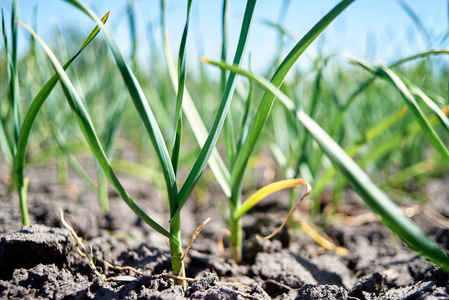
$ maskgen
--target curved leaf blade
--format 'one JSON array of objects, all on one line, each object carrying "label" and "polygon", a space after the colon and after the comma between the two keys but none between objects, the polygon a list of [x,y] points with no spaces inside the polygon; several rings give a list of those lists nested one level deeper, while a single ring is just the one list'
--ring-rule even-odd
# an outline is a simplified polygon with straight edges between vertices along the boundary
[{"label": "curved leaf blade", "polygon": [[[182,109],[187,120],[200,147],[204,145],[207,139],[208,132],[186,86],[184,88],[184,97],[182,105]],[[231,194],[230,183],[230,174],[225,164],[218,151],[214,148],[208,162],[210,169],[211,169],[225,196],[229,198]],[[164,16],[162,13],[161,23],[163,38],[164,52],[170,78],[173,88],[177,94],[178,82],[174,60],[172,56],[169,48]]]},{"label": "curved leaf blade", "polygon": [[286,179],[288,180],[283,180],[269,184],[258,190],[242,203],[242,206],[234,212],[233,219],[237,219],[240,218],[256,205],[262,200],[268,196],[278,191],[289,188],[301,186],[307,186],[307,192],[310,194],[311,188],[308,182],[303,179]]},{"label": "curved leaf blade", "polygon": [[113,171],[111,166],[101,145],[92,123],[83,103],[67,75],[53,53],[43,40],[29,27],[25,24],[22,24],[34,37],[41,45],[49,58],[61,82],[65,94],[74,115],[85,137],[94,156],[101,167],[105,175],[128,206],[145,222],[158,232],[172,240],[177,240],[174,236],[151,218],[134,202],[121,184]]},{"label": "curved leaf blade", "polygon": [[206,62],[245,76],[249,78],[275,95],[282,103],[306,128],[315,140],[333,162],[336,164],[362,197],[367,205],[377,214],[381,216],[383,221],[391,230],[397,234],[414,250],[422,254],[445,270],[449,272],[449,257],[447,253],[443,252],[437,244],[426,236],[416,224],[403,214],[396,204],[375,184],[371,180],[368,176],[349,156],[318,124],[303,111],[295,108],[294,102],[269,81],[262,77],[239,68],[235,66],[231,66],[224,63],[210,61],[203,59]]},{"label": "curved leaf blade", "polygon": [[[59,79],[58,75],[54,74],[47,82],[33,100],[25,115],[21,129],[17,146],[17,150],[14,161],[14,180],[16,187],[21,188],[24,183],[24,169],[26,157],[26,151],[31,130],[35,120],[40,110],[51,92],[56,85]],[[89,35],[78,51],[62,68],[66,70],[70,65],[81,53],[90,42],[95,38],[99,31],[98,25]],[[109,16],[109,12],[101,19],[103,23],[106,22]]]},{"label": "curved leaf blade", "polygon": [[[178,206],[177,213],[178,213],[187,200],[188,197],[192,192],[205,168],[215,146],[227,115],[230,105],[235,85],[236,74],[231,73],[226,83],[225,90],[213,124],[208,136],[194,165],[179,193]],[[234,64],[238,65],[242,58],[248,35],[253,13],[255,8],[256,0],[248,0],[243,20],[239,39],[234,59]]]},{"label": "curved leaf blade", "polygon": [[[432,126],[429,120],[420,107],[413,95],[411,91],[397,73],[388,67],[382,66],[377,67],[361,59],[349,57],[350,61],[375,74],[378,74],[391,82],[391,83],[401,95],[410,111],[433,146],[447,164],[449,165],[449,151]],[[437,115],[445,126],[449,126],[449,122],[446,116],[431,99],[427,99],[425,94],[420,92],[420,91],[416,86],[412,85],[412,88]]]},{"label": "curved leaf blade", "polygon": [[128,65],[123,55],[117,45],[109,28],[103,24],[93,11],[76,0],[64,0],[83,12],[97,23],[102,32],[105,39],[109,46],[124,80],[135,106],[151,140],[162,169],[167,188],[168,196],[170,203],[176,203],[178,193],[176,179],[169,154],[163,137],[159,127],[150,106],[142,89],[134,74]]},{"label": "curved leaf blade", "polygon": [[[264,95],[259,106],[254,120],[250,128],[247,139],[243,144],[241,149],[237,155],[235,163],[231,173],[231,186],[234,193],[238,193],[243,176],[250,156],[258,139],[270,112],[275,99],[275,95],[267,91]],[[271,80],[271,83],[278,88],[281,86],[287,74],[290,70],[297,60],[308,47],[340,13],[355,0],[343,0],[326,15],[301,39],[289,53],[278,68]]]},{"label": "curved leaf blade", "polygon": [[189,25],[190,15],[190,11],[192,0],[188,0],[187,7],[187,16],[185,25],[181,41],[178,59],[178,71],[179,77],[177,93],[176,106],[175,118],[176,122],[176,129],[173,148],[172,153],[172,164],[175,174],[176,174],[178,166],[181,143],[182,129],[182,108],[183,96],[185,88],[186,68],[186,52],[185,50]]}]

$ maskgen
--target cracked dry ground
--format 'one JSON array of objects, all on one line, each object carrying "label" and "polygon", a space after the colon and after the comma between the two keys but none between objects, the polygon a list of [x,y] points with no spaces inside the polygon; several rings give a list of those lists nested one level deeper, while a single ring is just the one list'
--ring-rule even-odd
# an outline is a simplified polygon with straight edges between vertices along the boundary
[{"label": "cracked dry ground", "polygon": [[[326,228],[325,234],[337,244],[350,250],[347,256],[341,256],[323,249],[302,231],[295,232],[285,229],[271,240],[256,240],[255,234],[268,234],[279,225],[285,216],[286,196],[281,194],[263,202],[244,218],[244,259],[241,266],[218,254],[218,234],[225,225],[219,212],[226,201],[212,192],[202,201],[189,201],[182,214],[184,236],[188,239],[198,224],[208,217],[213,218],[194,243],[187,259],[187,276],[194,279],[185,290],[174,284],[172,279],[163,274],[171,269],[167,241],[138,219],[126,205],[111,191],[111,213],[107,218],[101,215],[96,198],[87,192],[60,187],[54,182],[39,182],[39,176],[35,175],[29,189],[29,203],[32,227],[22,228],[20,224],[20,214],[16,197],[7,197],[7,184],[1,183],[0,237],[0,298],[5,299],[218,299],[448,299],[449,276],[410,250],[382,224],[376,221],[354,226],[339,222]],[[163,225],[168,211],[150,185],[131,178],[124,178],[125,185],[137,199],[140,205]],[[76,251],[76,243],[69,231],[62,226],[58,209],[64,210],[67,221],[91,248],[94,256],[118,266],[131,266],[145,275],[137,274],[131,270],[115,270],[98,259],[97,266],[106,279],[94,274],[86,259]],[[429,205],[444,216],[449,216],[446,196],[449,192],[448,177],[430,181],[423,191],[430,199]],[[445,248],[449,248],[449,230],[421,213],[414,216],[413,220],[432,238]],[[357,207],[356,214],[363,214],[367,212],[360,200],[348,191],[346,205]]]}]

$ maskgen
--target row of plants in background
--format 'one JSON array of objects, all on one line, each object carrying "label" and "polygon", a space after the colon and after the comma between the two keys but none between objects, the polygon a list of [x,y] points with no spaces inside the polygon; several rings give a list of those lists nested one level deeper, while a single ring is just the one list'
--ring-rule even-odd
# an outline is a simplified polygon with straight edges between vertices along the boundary
[{"label": "row of plants in background", "polygon": [[[392,168],[407,171],[393,180],[384,180],[382,187],[391,193],[393,185],[403,184],[413,178],[444,167],[438,161],[449,162],[449,152],[446,146],[449,123],[447,116],[446,83],[434,72],[435,63],[431,58],[448,54],[446,50],[432,50],[399,60],[387,67],[373,64],[358,58],[348,57],[342,62],[339,56],[319,53],[313,59],[312,67],[305,74],[293,66],[310,45],[354,0],[343,0],[327,14],[281,59],[284,48],[293,35],[282,27],[289,1],[283,2],[278,24],[266,23],[279,32],[278,51],[265,77],[240,68],[257,0],[247,1],[232,65],[228,64],[229,1],[223,0],[221,62],[202,58],[202,62],[222,68],[218,83],[206,75],[205,64],[200,65],[200,79],[188,78],[186,46],[190,24],[191,0],[187,1],[186,20],[177,58],[177,68],[169,46],[165,15],[166,3],[161,0],[161,28],[166,66],[161,64],[157,46],[151,45],[151,64],[148,73],[140,68],[137,51],[140,41],[135,29],[134,2],[129,1],[128,12],[132,45],[131,58],[128,62],[118,48],[109,27],[104,25],[109,14],[100,19],[88,8],[76,0],[65,0],[98,23],[77,52],[62,66],[51,50],[29,26],[22,24],[31,34],[30,52],[22,61],[17,58],[18,0],[13,0],[10,40],[9,42],[3,12],[2,23],[7,70],[8,100],[1,103],[0,142],[2,152],[11,168],[12,183],[18,191],[24,226],[30,224],[26,202],[27,180],[24,173],[27,153],[33,141],[42,145],[42,157],[58,157],[60,182],[64,184],[68,165],[72,168],[89,190],[98,195],[103,213],[108,214],[107,179],[136,214],[150,226],[169,239],[173,272],[184,277],[184,254],[181,242],[181,210],[197,185],[208,164],[228,201],[231,257],[239,263],[242,255],[242,216],[269,194],[288,187],[307,186],[306,193],[299,198],[298,189],[292,189],[288,219],[313,186],[311,215],[315,217],[322,213],[322,194],[333,184],[332,212],[337,212],[342,202],[344,188],[350,183],[385,224],[412,247],[448,272],[449,264],[447,254],[421,232],[374,182],[383,173],[392,172]],[[167,193],[170,226],[168,230],[153,220],[128,194],[113,170],[130,173],[145,179]],[[269,149],[278,164],[282,180],[267,185],[242,202],[244,186],[253,184],[247,177],[251,176],[250,159]],[[138,148],[143,159],[149,151],[159,163],[159,169],[145,167],[150,163],[138,164],[118,159],[113,155],[118,143],[119,131]],[[96,181],[92,179],[77,156],[78,151],[86,151],[85,142],[81,141],[79,132],[69,118],[72,113],[97,163]],[[41,45],[56,72],[44,85],[44,79],[52,75],[48,68],[37,66],[37,42]],[[25,78],[19,77],[20,63],[30,57],[34,59],[35,72]],[[71,111],[50,96],[59,80]],[[432,167],[420,170],[429,149],[433,149]],[[86,47],[101,30],[105,42]],[[182,186],[178,170],[192,165]],[[31,102],[20,101],[20,86],[27,86],[26,93]],[[153,25],[148,30],[149,44],[154,38]],[[194,139],[200,148],[186,150]],[[164,176],[165,188],[157,180],[161,171]],[[92,99],[107,97],[108,108],[101,102]],[[67,68],[79,57],[80,62],[73,70]],[[217,143],[224,148],[223,159],[216,147]],[[212,109],[210,99],[220,99]],[[370,178],[360,167],[367,169],[374,177]],[[144,125],[144,131],[134,127],[140,123]],[[102,51],[101,60],[96,61],[98,51]],[[106,44],[113,55],[112,65]],[[132,99],[135,110],[126,104]],[[123,93],[123,82],[130,95]],[[182,130],[187,121],[190,130]],[[286,76],[293,72],[292,80]]]}]

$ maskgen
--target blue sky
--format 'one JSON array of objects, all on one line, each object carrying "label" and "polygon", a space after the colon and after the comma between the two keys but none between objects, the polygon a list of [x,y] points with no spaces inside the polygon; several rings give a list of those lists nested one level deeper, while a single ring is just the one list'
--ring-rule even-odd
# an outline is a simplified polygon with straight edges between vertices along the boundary
[{"label": "blue sky", "polygon": [[[320,42],[326,53],[343,52],[376,60],[382,62],[387,62],[431,48],[447,48],[448,42],[441,44],[442,36],[448,29],[447,0],[402,0],[418,15],[431,37],[430,42],[419,32],[410,17],[396,0],[355,0],[326,31],[321,41],[314,43],[307,54],[313,54]],[[87,35],[95,24],[65,1],[55,0],[19,0],[21,19],[30,25],[33,8],[37,5],[38,32],[47,42],[51,41],[56,23],[62,28],[72,27]],[[220,52],[221,0],[193,0],[192,19],[188,44],[188,56],[193,57],[204,56],[218,60]],[[280,9],[283,1],[259,0],[256,7],[247,50],[252,53],[253,70],[262,71],[258,66],[266,66],[274,54],[276,47],[276,31],[263,23],[264,19],[277,22]],[[299,40],[320,18],[339,2],[334,0],[291,0],[287,14],[283,22],[287,30]],[[111,11],[108,23],[113,29],[116,39],[123,51],[127,53],[130,48],[128,21],[126,17],[127,0],[106,1],[96,0],[85,0],[99,15]],[[137,28],[140,38],[140,55],[144,60],[148,47],[147,25],[151,22],[156,32],[156,43],[160,46],[159,15],[159,0],[137,0],[136,5]],[[173,53],[177,51],[185,19],[186,0],[168,0],[167,14],[170,42]],[[246,1],[230,0],[230,54],[235,47]],[[11,0],[0,0],[0,5],[4,11],[6,18],[10,17]],[[26,34],[22,32],[21,47],[26,43]],[[291,48],[294,44],[292,40],[286,46]]]}]

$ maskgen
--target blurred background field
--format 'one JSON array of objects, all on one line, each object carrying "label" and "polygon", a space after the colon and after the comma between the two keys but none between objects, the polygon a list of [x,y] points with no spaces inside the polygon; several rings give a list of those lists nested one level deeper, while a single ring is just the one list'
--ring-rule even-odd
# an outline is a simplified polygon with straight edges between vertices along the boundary
[{"label": "blurred background field", "polygon": [[[431,178],[445,176],[447,167],[407,109],[396,88],[375,71],[377,66],[390,65],[416,54],[424,55],[393,67],[403,80],[421,91],[447,114],[449,69],[446,50],[448,43],[448,2],[443,0],[419,1],[359,1],[354,2],[311,46],[289,74],[281,89],[323,127],[394,200],[399,201],[405,197],[423,203],[427,199],[419,188]],[[116,66],[100,34],[67,71],[86,104],[105,147],[109,147],[113,165],[120,172],[127,172],[148,180],[162,191],[164,187],[152,148],[136,114]],[[245,190],[249,191],[275,180],[300,176],[305,178],[314,186],[312,214],[334,213],[342,202],[348,182],[334,169],[331,163],[301,125],[277,101],[253,157],[245,181]],[[170,150],[174,132],[176,95],[170,81],[164,56],[160,20],[160,6],[158,1],[93,1],[91,6],[100,16],[111,10],[108,22],[120,47],[143,88]],[[292,47],[337,1],[293,1],[260,1],[257,6],[242,66],[268,78]],[[199,62],[198,57],[221,60],[221,1],[204,1],[193,1],[189,36],[187,40],[187,70],[186,85],[207,127],[211,126],[220,98],[220,70]],[[79,160],[91,156],[66,102],[60,87],[53,91],[38,118],[31,136],[27,163],[32,164],[57,159],[61,185],[67,181],[67,168],[73,168],[86,184],[82,189],[96,191],[99,178],[89,178]],[[37,30],[63,63],[74,54],[94,25],[88,18],[63,1],[27,1],[19,1],[20,19]],[[18,75],[22,114],[54,71],[41,49],[26,31],[19,27]],[[1,41],[0,72],[0,114],[3,124],[2,148],[6,163],[11,164],[8,149],[14,136],[13,115],[9,100],[9,79],[5,44],[10,40],[11,1],[1,0],[5,23],[5,38]],[[239,76],[229,119],[235,124],[236,137],[242,133],[245,106],[254,113],[263,90]],[[185,19],[185,1],[169,1],[167,7],[167,28],[171,53],[176,57]],[[178,181],[184,181],[183,171],[191,168],[200,150],[186,121]],[[236,46],[245,4],[241,1],[230,1],[228,61]],[[448,142],[448,132],[431,108],[423,105],[423,110],[444,143]],[[366,60],[374,65],[373,73],[343,57],[343,53]],[[207,193],[207,183],[214,180],[209,171],[200,182],[198,195]],[[226,157],[225,142],[221,135],[218,150]]]},{"label": "blurred background field", "polygon": [[[448,27],[446,1],[442,0],[419,1],[415,0],[394,1],[388,0],[378,1],[355,1],[345,13],[330,25],[319,41],[310,47],[309,52],[316,52],[318,48],[323,49],[324,53],[334,53],[347,52],[354,55],[386,62],[423,51],[432,46],[444,46],[441,42],[441,37],[445,35]],[[277,52],[276,40],[278,32],[270,23],[279,25],[296,40],[305,34],[337,1],[259,1],[256,8],[247,50],[253,55],[253,70],[260,73],[265,70],[267,63]],[[28,24],[33,24],[35,14],[37,31],[48,43],[60,34],[64,36],[74,33],[82,34],[90,31],[92,23],[86,16],[63,1],[43,0],[28,0],[20,2],[20,18]],[[209,1],[201,0],[192,2],[192,25],[187,44],[187,54],[192,64],[197,56],[219,57],[221,49],[221,1]],[[162,51],[162,43],[159,31],[160,6],[158,1],[139,1],[133,0],[139,57],[143,62],[143,67],[151,63],[148,55],[153,43]],[[99,15],[104,15],[107,11],[111,12],[109,23],[114,30],[114,35],[123,53],[131,54],[133,48],[127,15],[129,11],[128,0],[119,1],[101,1],[85,2]],[[182,33],[185,16],[185,1],[168,1],[167,6],[167,23],[172,51],[176,53]],[[232,1],[230,5],[229,37],[230,49],[234,48],[238,38],[240,22],[243,15],[245,3],[241,1]],[[25,46],[28,35],[23,32],[19,34],[20,52],[25,53]],[[11,12],[10,0],[1,0],[0,5],[7,17]],[[286,39],[284,53],[293,45],[294,41]],[[300,66],[306,64],[307,58],[302,58]],[[155,32],[151,42],[149,36],[151,31]]]}]

